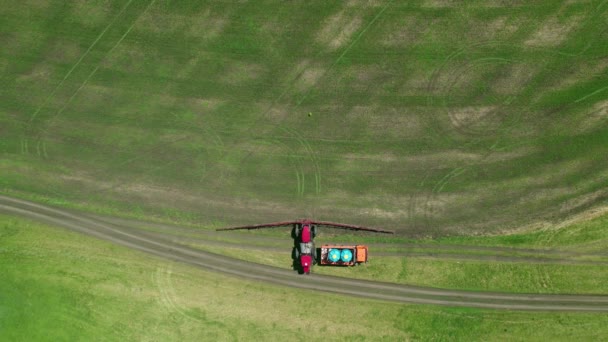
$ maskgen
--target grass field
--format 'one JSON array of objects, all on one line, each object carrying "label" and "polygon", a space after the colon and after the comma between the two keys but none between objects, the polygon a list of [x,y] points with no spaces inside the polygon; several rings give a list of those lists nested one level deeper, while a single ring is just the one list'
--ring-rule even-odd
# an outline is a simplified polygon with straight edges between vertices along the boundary
[{"label": "grass field", "polygon": [[277,340],[282,339],[305,340],[313,339],[336,340],[484,340],[600,340],[608,333],[605,315],[577,313],[564,314],[554,313],[481,310],[417,305],[392,304],[273,286],[214,274],[158,259],[82,235],[8,216],[0,216],[0,266],[2,273],[0,284],[0,339],[5,340],[209,340]]},{"label": "grass field", "polygon": [[607,4],[603,1],[518,1],[507,6],[498,1],[470,1],[459,7],[445,1],[297,1],[236,3],[208,1],[182,2],[134,0],[97,3],[50,1],[21,2],[0,8],[2,34],[0,107],[2,188],[80,202],[118,206],[165,218],[207,223],[240,223],[308,216],[391,227],[408,236],[434,236],[507,231],[538,220],[556,220],[606,202],[606,158],[599,158],[607,149]]},{"label": "grass field", "polygon": [[[27,0],[1,3],[0,20],[0,193],[46,203],[106,214],[175,223],[210,230],[216,227],[305,217],[395,229],[397,237],[323,232],[323,242],[412,243],[427,245],[426,252],[462,245],[548,249],[606,259],[608,216],[592,213],[608,204],[608,0],[454,1],[444,0],[177,1],[157,0],[89,1]],[[374,339],[401,340],[598,340],[606,335],[606,318],[600,315],[490,311],[382,303],[283,288],[218,275],[153,258],[80,235],[0,215],[0,340],[185,340]],[[529,292],[608,293],[606,266],[463,260],[455,258],[383,257],[364,268],[333,270],[341,275],[453,288]],[[251,252],[201,245],[227,255]],[[271,252],[260,262],[280,262],[282,254]],[[282,232],[256,232],[262,237],[280,237]]]}]

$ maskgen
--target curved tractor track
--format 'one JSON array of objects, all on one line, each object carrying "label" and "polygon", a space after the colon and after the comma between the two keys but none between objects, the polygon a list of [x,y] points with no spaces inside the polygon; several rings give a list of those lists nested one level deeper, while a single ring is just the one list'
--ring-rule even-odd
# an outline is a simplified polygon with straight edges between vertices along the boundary
[{"label": "curved tractor track", "polygon": [[292,271],[249,262],[194,249],[154,234],[129,227],[118,220],[108,221],[78,213],[0,195],[0,212],[14,214],[63,227],[157,256],[202,268],[253,280],[303,289],[320,291],[395,302],[517,310],[577,311],[608,312],[608,296],[592,295],[549,295],[478,292],[439,289],[343,278],[315,274],[307,276],[299,275]]}]

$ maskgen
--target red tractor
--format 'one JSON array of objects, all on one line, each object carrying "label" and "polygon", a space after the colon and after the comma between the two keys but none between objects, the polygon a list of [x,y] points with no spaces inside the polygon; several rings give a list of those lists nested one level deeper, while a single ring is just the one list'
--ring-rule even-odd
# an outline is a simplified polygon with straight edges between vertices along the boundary
[{"label": "red tractor", "polygon": [[374,228],[322,221],[315,221],[307,219],[296,221],[290,221],[244,226],[216,229],[219,231],[245,229],[249,230],[254,229],[293,226],[292,233],[292,237],[294,240],[294,246],[292,256],[294,263],[294,268],[304,274],[310,274],[311,268],[317,261],[317,250],[314,244],[314,239],[318,231],[318,226],[324,226],[345,229],[367,231],[379,233],[395,234],[392,231]]},{"label": "red tractor", "polygon": [[300,223],[294,224],[293,233],[292,237],[294,238],[293,258],[295,263],[299,260],[299,267],[301,268],[301,272],[305,274],[309,274],[313,264],[317,261],[316,250],[314,243],[314,238],[316,234],[317,227],[310,221],[304,220]]}]

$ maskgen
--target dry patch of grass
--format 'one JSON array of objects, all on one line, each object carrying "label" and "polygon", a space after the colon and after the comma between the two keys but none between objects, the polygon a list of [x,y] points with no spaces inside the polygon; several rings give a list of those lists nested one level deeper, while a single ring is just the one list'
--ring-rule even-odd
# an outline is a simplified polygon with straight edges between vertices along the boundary
[{"label": "dry patch of grass", "polygon": [[589,114],[580,122],[579,127],[579,132],[585,132],[593,130],[604,125],[608,122],[608,100],[604,100],[595,104]]},{"label": "dry patch of grass", "polygon": [[529,81],[533,78],[537,71],[538,70],[526,64],[519,64],[515,63],[508,66],[505,73],[493,81],[490,87],[492,92],[502,95],[514,95],[520,93]]},{"label": "dry patch of grass", "polygon": [[351,7],[377,7],[384,6],[387,1],[385,0],[349,0],[346,2],[346,6]]},{"label": "dry patch of grass", "polygon": [[225,101],[219,99],[213,98],[205,98],[207,99],[199,98],[194,98],[180,98],[181,103],[186,103],[189,107],[197,112],[199,111],[203,112],[207,111],[211,111],[219,107]]},{"label": "dry patch of grass", "polygon": [[[357,195],[357,201],[367,204],[352,208],[341,206],[339,210],[332,204],[339,203],[343,203],[353,196],[351,194],[338,191],[332,191],[332,194],[327,196],[318,202],[319,206],[315,209],[318,215],[328,215],[347,222],[351,221],[355,218],[365,224],[365,221],[389,222],[402,221],[412,218],[416,216],[429,218],[442,216],[457,200],[462,199],[462,197],[454,194],[440,193],[432,193],[400,195],[394,195],[386,193],[378,194],[369,193]],[[408,229],[401,226],[399,230],[404,231]],[[376,224],[370,223],[372,226]]]},{"label": "dry patch of grass", "polygon": [[354,106],[348,114],[348,121],[360,121],[367,122],[367,131],[374,136],[386,138],[411,137],[423,134],[424,126],[421,117],[410,108],[389,108],[377,106]]},{"label": "dry patch of grass", "polygon": [[[150,60],[153,54],[153,51],[147,51],[140,47],[134,44],[126,45],[128,44],[121,44],[114,49],[113,53],[107,56],[102,62],[101,66],[111,69],[137,73],[141,73],[146,69],[146,64],[141,62],[145,60]],[[159,56],[155,56],[155,60]]]},{"label": "dry patch of grass", "polygon": [[419,165],[424,165],[428,168],[436,167],[442,165],[468,165],[499,162],[503,162],[522,157],[533,152],[534,150],[527,148],[523,148],[513,151],[506,151],[502,152],[498,151],[494,151],[489,154],[483,154],[466,152],[459,150],[448,150],[440,152],[414,156],[407,156],[406,160],[411,163],[415,163]]},{"label": "dry patch of grass", "polygon": [[291,113],[291,111],[289,110],[287,105],[275,105],[268,111],[267,116],[271,121],[275,122],[279,122],[288,117]]},{"label": "dry patch of grass", "polygon": [[455,0],[426,0],[423,5],[422,7],[439,8],[451,8],[456,6],[459,5],[459,2]]},{"label": "dry patch of grass", "polygon": [[[590,209],[575,215],[563,220],[556,224],[546,229],[561,229],[566,228],[574,230],[571,226],[584,222],[590,221],[592,220],[608,214],[608,206],[599,207]],[[582,226],[581,228],[577,228],[577,230],[583,229]],[[599,192],[604,190],[600,190]]]},{"label": "dry patch of grass", "polygon": [[265,73],[266,69],[263,65],[254,63],[243,62],[239,61],[234,61],[228,65],[219,80],[222,82],[233,85],[238,85],[242,83],[254,80],[260,77]]},{"label": "dry patch of grass", "polygon": [[25,82],[31,82],[35,83],[48,82],[50,75],[54,73],[54,71],[50,63],[46,62],[42,62],[36,64],[27,72],[20,75],[16,79],[18,83]]},{"label": "dry patch of grass", "polygon": [[151,32],[157,34],[179,34],[184,36],[206,40],[213,39],[219,35],[227,24],[227,20],[207,9],[196,15],[186,15],[170,14],[160,8],[151,8],[148,12],[138,18],[134,29],[144,32]]},{"label": "dry patch of grass", "polygon": [[601,198],[605,198],[608,193],[608,189],[602,189],[594,192],[577,197],[564,203],[560,208],[560,212],[571,212],[583,207],[591,205],[598,202]]},{"label": "dry patch of grass", "polygon": [[469,32],[469,34],[474,41],[489,41],[506,40],[518,30],[519,26],[509,21],[507,17],[500,17],[489,21],[478,21]]},{"label": "dry patch of grass", "polygon": [[184,32],[186,36],[191,37],[205,39],[211,39],[219,36],[225,27],[227,26],[228,20],[211,12],[208,8],[198,15],[190,16],[191,20],[187,20]]},{"label": "dry patch of grass", "polygon": [[301,75],[296,81],[295,87],[299,90],[303,91],[307,90],[316,85],[326,72],[326,68],[319,66],[307,66],[304,70]]},{"label": "dry patch of grass", "polygon": [[561,162],[557,162],[545,165],[536,172],[515,179],[505,180],[507,184],[513,182],[519,185],[513,188],[550,188],[552,184],[559,184],[561,179],[570,175],[582,172],[587,166],[586,161],[568,160]]},{"label": "dry patch of grass", "polygon": [[[384,30],[385,32],[380,39],[380,44],[391,47],[405,47],[414,45],[420,41],[427,31],[429,31],[436,21],[438,20],[430,18],[426,19],[421,19],[415,16],[410,15],[404,16],[402,20],[391,22],[384,24],[386,28]],[[383,25],[382,21],[379,25]]]},{"label": "dry patch of grass", "polygon": [[178,208],[182,210],[193,210],[197,212],[213,213],[216,217],[221,213],[233,213],[237,211],[252,220],[275,220],[279,217],[298,217],[293,208],[286,204],[278,202],[269,202],[256,199],[242,199],[224,198],[220,195],[214,196],[202,195],[193,188],[188,189],[183,187],[173,186],[163,186],[156,183],[149,183],[134,179],[107,179],[94,174],[87,174],[83,172],[73,172],[69,174],[49,175],[56,181],[60,181],[62,186],[80,189],[85,193],[111,193],[118,198],[130,203],[137,203],[142,206],[167,209]]},{"label": "dry patch of grass", "polygon": [[350,160],[362,160],[385,163],[395,162],[402,158],[394,154],[389,152],[381,154],[368,154],[352,153],[348,153],[342,156],[342,158]]},{"label": "dry patch of grass", "polygon": [[556,71],[559,72],[560,76],[556,83],[549,89],[553,90],[558,90],[565,89],[571,86],[591,80],[594,78],[599,77],[607,71],[608,71],[608,58],[597,60],[592,60],[588,62],[581,62],[571,66],[567,69]]},{"label": "dry patch of grass", "polygon": [[365,208],[360,211],[361,214],[371,217],[393,220],[404,219],[409,217],[410,213],[404,210],[386,210],[379,208]]},{"label": "dry patch of grass", "polygon": [[450,110],[450,121],[453,126],[459,129],[480,128],[485,128],[490,129],[497,128],[500,122],[499,118],[496,115],[499,109],[495,106],[475,106],[477,107],[454,108]]},{"label": "dry patch of grass", "polygon": [[404,76],[404,81],[402,85],[398,88],[398,94],[409,96],[429,96],[429,83],[432,76],[432,71],[426,70],[421,69],[423,68],[418,68],[408,72],[406,79]]},{"label": "dry patch of grass", "polygon": [[567,39],[569,34],[575,29],[580,22],[581,18],[577,16],[570,16],[566,21],[562,21],[556,18],[551,18],[545,21],[540,28],[529,37],[524,43],[525,45],[533,47],[551,47],[559,45]]},{"label": "dry patch of grass", "polygon": [[[462,95],[470,93],[474,89],[480,89],[478,83],[484,82],[484,85],[491,86],[484,78],[486,74],[494,72],[510,61],[500,59],[492,60],[483,59],[463,60],[448,59],[440,68],[436,69],[430,81],[430,83],[432,95],[445,97],[448,102],[453,98],[457,98]],[[446,103],[451,106],[455,104],[450,103]],[[467,52],[463,52],[465,56]]]},{"label": "dry patch of grass", "polygon": [[178,189],[175,187],[166,187],[133,181],[125,182],[106,180],[79,172],[70,174],[59,175],[58,179],[63,180],[67,186],[79,187],[94,192],[102,192],[111,191],[126,197],[137,198],[141,204],[153,205],[166,207],[170,204],[182,207],[200,207],[202,198],[188,192],[183,189]]},{"label": "dry patch of grass", "polygon": [[331,50],[336,50],[346,45],[347,42],[350,41],[355,32],[359,30],[362,24],[362,19],[356,16],[352,17],[343,10],[340,12],[328,18],[323,24],[323,26],[318,34],[317,39],[320,42],[324,44]]},{"label": "dry patch of grass", "polygon": [[[352,76],[356,81],[351,84],[353,88],[378,92],[378,90],[383,85],[385,85],[395,81],[399,77],[392,72],[384,70],[380,67],[375,65],[366,65],[364,66],[354,66],[349,68],[348,74]],[[370,85],[376,85],[371,88]]]}]

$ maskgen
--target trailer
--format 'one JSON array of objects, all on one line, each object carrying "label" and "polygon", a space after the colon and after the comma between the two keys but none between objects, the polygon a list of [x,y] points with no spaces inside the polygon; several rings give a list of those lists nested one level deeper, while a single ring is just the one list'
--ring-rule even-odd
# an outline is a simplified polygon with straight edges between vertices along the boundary
[{"label": "trailer", "polygon": [[317,254],[319,257],[319,264],[322,265],[348,266],[352,266],[367,262],[368,256],[368,247],[364,245],[322,245],[319,252]]}]

